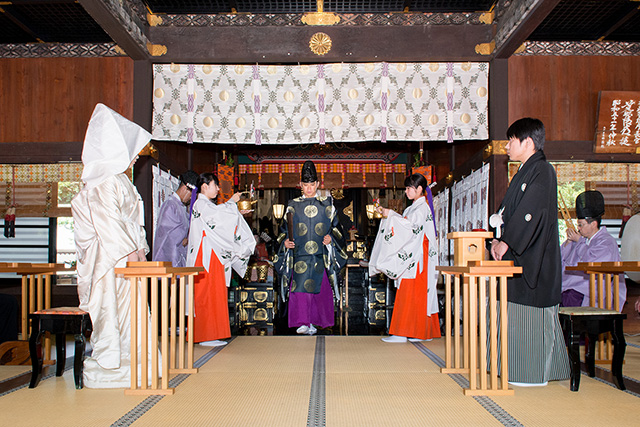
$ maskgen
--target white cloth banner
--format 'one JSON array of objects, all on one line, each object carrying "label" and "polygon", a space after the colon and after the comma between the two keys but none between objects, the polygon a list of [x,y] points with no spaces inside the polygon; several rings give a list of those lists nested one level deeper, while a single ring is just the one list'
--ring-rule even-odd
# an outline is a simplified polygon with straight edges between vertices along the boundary
[{"label": "white cloth banner", "polygon": [[433,200],[436,219],[436,223],[437,237],[439,249],[438,259],[439,265],[446,266],[451,265],[452,261],[452,257],[450,257],[447,235],[449,231],[449,188],[445,188],[435,196]]},{"label": "white cloth banner", "polygon": [[[451,189],[451,232],[467,232],[476,229],[481,229],[488,230],[488,192],[490,165],[485,163],[481,168],[473,172],[469,175],[453,185]],[[449,247],[452,255],[453,253],[453,244],[451,241]]]},{"label": "white cloth banner", "polygon": [[488,62],[467,63],[347,63],[304,65],[250,65],[155,64],[153,69],[154,81],[153,104],[153,139],[191,142],[253,144],[297,144],[331,142],[383,141],[481,140],[488,138]]},{"label": "white cloth banner", "polygon": [[161,207],[164,202],[179,186],[179,179],[173,176],[168,172],[161,170],[158,166],[152,165],[153,185],[152,193],[153,203],[153,237],[155,235],[157,220]]}]

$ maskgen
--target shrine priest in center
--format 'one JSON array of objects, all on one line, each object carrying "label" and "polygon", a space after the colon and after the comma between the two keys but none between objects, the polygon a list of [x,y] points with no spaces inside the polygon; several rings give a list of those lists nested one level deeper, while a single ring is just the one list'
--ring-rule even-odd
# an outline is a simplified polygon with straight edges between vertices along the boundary
[{"label": "shrine priest in center", "polygon": [[318,194],[319,183],[314,162],[306,161],[301,170],[301,182],[302,196],[289,201],[285,217],[285,230],[277,239],[282,243],[274,261],[277,272],[290,286],[288,309],[288,324],[290,328],[297,328],[296,333],[312,335],[317,332],[317,327],[326,328],[334,325],[334,300],[331,288],[337,289],[339,271],[346,265],[345,240],[332,199]]}]

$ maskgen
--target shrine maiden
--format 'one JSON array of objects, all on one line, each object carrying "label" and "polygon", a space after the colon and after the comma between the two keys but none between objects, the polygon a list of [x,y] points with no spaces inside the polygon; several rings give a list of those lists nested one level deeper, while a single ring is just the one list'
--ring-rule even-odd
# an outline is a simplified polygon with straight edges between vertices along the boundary
[{"label": "shrine maiden", "polygon": [[205,271],[194,278],[194,342],[207,346],[219,346],[227,344],[223,339],[231,336],[229,320],[227,287],[229,286],[233,268],[241,277],[245,274],[250,256],[253,252],[256,244],[252,231],[235,204],[240,198],[240,193],[235,193],[227,203],[216,205],[214,201],[219,191],[219,180],[213,173],[204,173],[199,176],[196,187],[197,197],[192,207],[187,258],[187,266],[203,266]]},{"label": "shrine maiden", "polygon": [[409,200],[414,201],[401,215],[387,208],[377,207],[378,211],[383,215],[373,248],[369,265],[369,275],[382,273],[395,280],[397,290],[389,332],[392,336],[381,339],[386,342],[406,342],[408,337],[412,341],[428,340],[441,336],[440,331],[436,285],[438,277],[436,269],[438,254],[432,197],[426,178],[420,174],[413,174],[405,179],[405,192]]}]

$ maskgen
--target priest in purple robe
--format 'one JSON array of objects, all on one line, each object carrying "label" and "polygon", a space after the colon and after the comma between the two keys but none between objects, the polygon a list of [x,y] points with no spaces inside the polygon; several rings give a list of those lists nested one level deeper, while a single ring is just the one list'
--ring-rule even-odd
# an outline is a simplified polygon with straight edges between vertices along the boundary
[{"label": "priest in purple robe", "polygon": [[190,169],[180,176],[180,185],[176,191],[162,204],[159,214],[154,238],[153,251],[153,261],[160,261],[171,262],[173,267],[185,267],[186,263],[188,237],[190,220],[189,217],[188,206],[191,199],[192,192],[196,187],[196,182],[199,175]]},{"label": "priest in purple robe", "polygon": [[[609,234],[605,226],[600,226],[605,210],[604,196],[599,191],[585,191],[576,197],[576,212],[578,220],[578,231],[567,229],[567,239],[561,247],[563,272],[562,277],[562,306],[590,306],[590,296],[589,275],[584,272],[578,271],[564,270],[568,266],[574,266],[581,262],[615,262],[621,260],[616,240]],[[623,275],[621,273],[619,292],[619,310],[622,310],[626,297],[627,290]],[[615,301],[611,305],[615,309]]]}]

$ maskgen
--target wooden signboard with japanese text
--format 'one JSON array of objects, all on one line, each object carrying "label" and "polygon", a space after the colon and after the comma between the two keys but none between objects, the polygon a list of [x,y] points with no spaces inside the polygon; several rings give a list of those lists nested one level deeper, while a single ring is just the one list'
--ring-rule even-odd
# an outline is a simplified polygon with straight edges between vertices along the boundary
[{"label": "wooden signboard with japanese text", "polygon": [[640,91],[600,91],[599,96],[597,125],[594,149],[594,153],[635,153],[640,154]]}]

